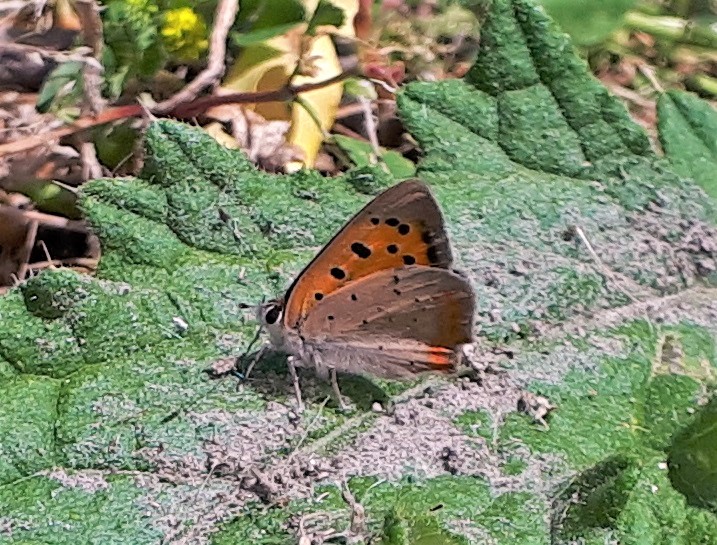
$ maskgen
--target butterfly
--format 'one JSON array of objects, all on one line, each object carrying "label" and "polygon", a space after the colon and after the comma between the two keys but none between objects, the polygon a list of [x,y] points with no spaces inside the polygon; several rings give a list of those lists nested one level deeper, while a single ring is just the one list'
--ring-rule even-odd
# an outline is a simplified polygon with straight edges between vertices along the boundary
[{"label": "butterfly", "polygon": [[301,395],[295,366],[311,367],[324,379],[330,377],[339,405],[343,406],[335,372],[371,375],[382,378],[407,378],[426,371],[453,372],[460,360],[461,346],[471,342],[475,297],[469,282],[452,268],[452,254],[440,209],[428,187],[420,180],[407,180],[388,189],[376,197],[350,220],[316,256],[298,276],[283,297],[264,304],[259,308],[259,318],[269,333],[273,349],[288,355],[288,363],[300,409]]}]

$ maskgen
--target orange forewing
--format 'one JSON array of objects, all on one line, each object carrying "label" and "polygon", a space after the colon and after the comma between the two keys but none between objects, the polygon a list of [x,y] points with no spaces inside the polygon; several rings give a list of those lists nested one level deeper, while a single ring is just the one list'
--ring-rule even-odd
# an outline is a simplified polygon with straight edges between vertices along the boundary
[{"label": "orange forewing", "polygon": [[327,245],[300,275],[287,293],[284,318],[286,327],[295,328],[316,303],[328,295],[351,282],[382,270],[414,265],[447,268],[451,266],[451,255],[440,211],[435,201],[425,185],[417,181],[408,181],[395,186],[377,197],[355,216]]}]

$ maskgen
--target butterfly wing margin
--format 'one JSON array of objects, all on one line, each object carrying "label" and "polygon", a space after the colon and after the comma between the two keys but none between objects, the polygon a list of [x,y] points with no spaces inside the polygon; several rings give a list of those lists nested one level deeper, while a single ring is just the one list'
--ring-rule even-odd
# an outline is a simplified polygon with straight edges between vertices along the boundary
[{"label": "butterfly wing margin", "polygon": [[313,348],[325,360],[330,350],[332,363],[326,365],[350,372],[365,372],[384,377],[406,376],[426,370],[452,370],[456,365],[459,346],[473,341],[472,331],[475,299],[470,283],[462,276],[452,271],[422,266],[411,266],[405,268],[381,271],[338,290],[316,305],[301,327],[299,332],[305,343]]},{"label": "butterfly wing margin", "polygon": [[289,329],[296,328],[318,301],[344,286],[383,269],[390,269],[412,263],[446,269],[452,266],[452,255],[440,209],[427,186],[418,180],[408,180],[396,185],[380,194],[353,217],[332,239],[299,275],[285,295],[284,325]]}]

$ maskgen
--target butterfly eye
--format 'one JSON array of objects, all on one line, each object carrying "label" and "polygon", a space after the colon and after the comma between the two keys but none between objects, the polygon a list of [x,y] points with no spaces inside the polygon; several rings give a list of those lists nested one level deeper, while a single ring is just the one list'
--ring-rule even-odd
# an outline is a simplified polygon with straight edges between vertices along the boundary
[{"label": "butterfly eye", "polygon": [[282,311],[281,307],[278,305],[273,305],[268,308],[264,316],[265,324],[271,325],[275,324],[279,319],[281,315]]}]

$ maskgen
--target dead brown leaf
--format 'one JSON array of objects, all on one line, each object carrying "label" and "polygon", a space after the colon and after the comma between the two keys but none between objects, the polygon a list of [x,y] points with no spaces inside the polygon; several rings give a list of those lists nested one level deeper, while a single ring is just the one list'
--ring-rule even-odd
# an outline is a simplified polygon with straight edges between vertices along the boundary
[{"label": "dead brown leaf", "polygon": [[302,161],[304,157],[302,150],[287,142],[287,135],[291,124],[287,121],[269,121],[255,112],[245,109],[239,105],[228,104],[213,107],[207,111],[207,117],[214,119],[229,127],[229,133],[215,126],[208,131],[221,143],[229,147],[235,147],[244,150],[251,161],[261,168],[270,172],[283,172],[286,165],[295,161]]}]

